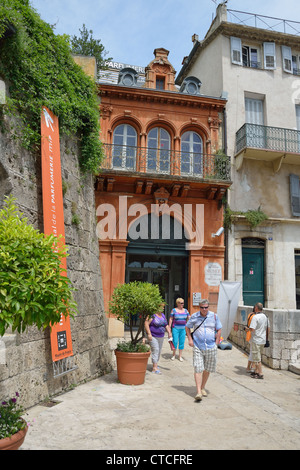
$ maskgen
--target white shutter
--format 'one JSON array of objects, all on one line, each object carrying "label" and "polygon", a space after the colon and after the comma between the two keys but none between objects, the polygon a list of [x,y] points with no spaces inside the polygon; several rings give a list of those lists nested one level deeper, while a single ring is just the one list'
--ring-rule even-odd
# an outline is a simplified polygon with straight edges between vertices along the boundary
[{"label": "white shutter", "polygon": [[246,122],[247,123],[255,124],[260,125],[264,125],[263,106],[263,101],[257,99],[245,98]]},{"label": "white shutter", "polygon": [[292,215],[295,216],[300,216],[300,189],[299,176],[294,174],[290,174],[290,189],[291,205]]},{"label": "white shutter", "polygon": [[242,45],[241,40],[240,38],[232,37],[230,38],[231,44],[231,59],[232,63],[239,65],[242,65]]},{"label": "white shutter", "polygon": [[264,68],[267,69],[275,69],[276,67],[276,58],[275,47],[275,43],[264,42]]},{"label": "white shutter", "polygon": [[291,48],[286,46],[282,46],[282,53],[283,69],[285,72],[292,73],[292,55]]},{"label": "white shutter", "polygon": [[300,131],[300,105],[296,105],[296,116],[297,130]]},{"label": "white shutter", "polygon": [[300,105],[296,105],[296,123],[298,132],[297,133],[298,151],[299,154],[300,152]]}]

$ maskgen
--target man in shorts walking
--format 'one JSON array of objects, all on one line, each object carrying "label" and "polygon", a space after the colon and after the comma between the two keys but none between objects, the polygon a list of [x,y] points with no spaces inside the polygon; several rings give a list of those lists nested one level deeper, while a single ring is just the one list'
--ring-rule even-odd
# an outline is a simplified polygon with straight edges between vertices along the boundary
[{"label": "man in shorts walking", "polygon": [[[217,345],[220,341],[222,325],[217,315],[209,310],[209,304],[208,300],[204,299],[199,303],[200,310],[191,316],[186,325],[186,330],[189,346],[193,347],[193,354],[194,376],[196,385],[197,393],[195,397],[195,401],[201,401],[202,397],[206,397],[207,395],[205,388],[210,372],[215,372],[216,368],[217,352]],[[193,336],[191,333],[191,329],[193,329]]]},{"label": "man in shorts walking", "polygon": [[250,330],[252,334],[252,360],[255,366],[255,372],[251,373],[251,378],[263,379],[261,357],[266,342],[267,332],[269,336],[269,321],[267,317],[263,312],[263,306],[260,302],[255,305],[256,311],[256,315],[252,319],[250,325]]}]

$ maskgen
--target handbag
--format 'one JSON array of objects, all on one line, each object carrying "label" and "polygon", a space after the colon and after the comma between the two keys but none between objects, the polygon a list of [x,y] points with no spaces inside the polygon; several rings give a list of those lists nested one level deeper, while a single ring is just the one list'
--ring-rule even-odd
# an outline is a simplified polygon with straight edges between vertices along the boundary
[{"label": "handbag", "polygon": [[205,317],[203,321],[195,328],[193,332],[191,332],[191,336],[193,339],[193,335],[198,328],[203,324],[207,317]]}]

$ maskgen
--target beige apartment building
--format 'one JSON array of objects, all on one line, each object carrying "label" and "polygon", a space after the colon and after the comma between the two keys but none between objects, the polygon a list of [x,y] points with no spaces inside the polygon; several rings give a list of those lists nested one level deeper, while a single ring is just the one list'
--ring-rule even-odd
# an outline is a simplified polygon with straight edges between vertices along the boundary
[{"label": "beige apartment building", "polygon": [[[186,76],[194,76],[202,81],[201,93],[210,96],[219,96],[227,99],[226,114],[227,141],[224,152],[232,157],[232,186],[227,193],[228,208],[235,213],[227,234],[227,280],[242,281],[241,305],[251,305],[260,300],[268,309],[300,309],[300,189],[299,185],[300,167],[300,23],[255,15],[246,14],[247,22],[243,20],[243,13],[230,10],[224,2],[217,7],[216,16],[203,40],[193,35],[193,49],[185,59],[176,81],[177,85],[182,85]],[[269,217],[254,228],[249,222],[246,211],[253,210],[256,217],[258,209]]]}]

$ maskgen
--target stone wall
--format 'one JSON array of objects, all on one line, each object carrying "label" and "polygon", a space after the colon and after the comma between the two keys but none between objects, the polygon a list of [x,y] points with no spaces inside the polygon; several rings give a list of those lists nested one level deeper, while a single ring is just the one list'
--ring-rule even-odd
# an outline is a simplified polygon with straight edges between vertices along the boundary
[{"label": "stone wall", "polygon": [[[21,395],[23,405],[27,408],[72,386],[110,371],[112,366],[112,353],[108,342],[107,321],[103,306],[102,283],[99,260],[99,249],[96,234],[96,223],[94,193],[94,183],[92,175],[84,176],[80,173],[78,160],[79,150],[76,138],[61,138],[61,155],[64,204],[65,232],[69,255],[67,262],[68,276],[77,290],[75,294],[79,312],[75,319],[71,321],[71,327],[74,355],[72,360],[76,369],[58,377],[54,377],[51,354],[49,330],[39,331],[33,327],[23,334],[13,334],[9,331],[0,340],[0,399],[14,395],[17,390]],[[12,194],[15,198],[20,210],[34,227],[43,232],[41,172],[41,162],[40,155],[36,155],[21,148],[19,141],[11,138],[13,134],[13,121],[5,119],[6,132],[0,132],[0,207],[5,195]]]},{"label": "stone wall", "polygon": [[[296,373],[300,373],[300,310],[263,309],[268,318],[270,323],[270,347],[264,349],[264,353],[262,358],[262,362],[273,369],[277,369],[290,370]],[[247,323],[247,317],[254,307],[246,306],[239,306],[238,309],[235,322],[229,338],[232,342],[247,352],[249,352],[249,344],[245,339],[245,333],[244,328]]]}]

